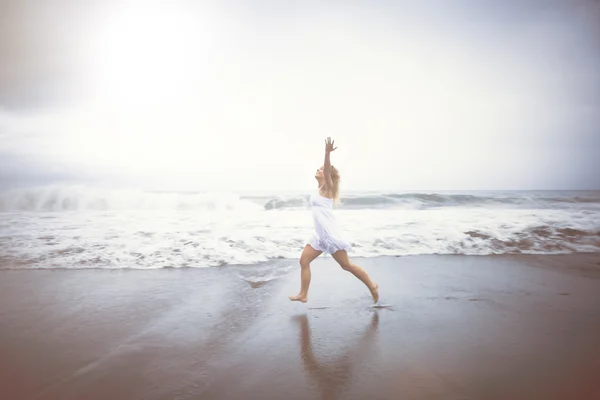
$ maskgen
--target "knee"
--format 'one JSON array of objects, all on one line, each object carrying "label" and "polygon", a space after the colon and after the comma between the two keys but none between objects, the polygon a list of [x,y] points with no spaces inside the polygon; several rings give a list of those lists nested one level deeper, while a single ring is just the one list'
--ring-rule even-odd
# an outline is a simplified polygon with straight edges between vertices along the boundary
[{"label": "knee", "polygon": [[341,263],[340,265],[342,269],[346,271],[350,271],[352,269],[353,265],[349,262],[345,263]]},{"label": "knee", "polygon": [[301,268],[309,268],[311,263],[306,260],[300,259],[300,264]]}]

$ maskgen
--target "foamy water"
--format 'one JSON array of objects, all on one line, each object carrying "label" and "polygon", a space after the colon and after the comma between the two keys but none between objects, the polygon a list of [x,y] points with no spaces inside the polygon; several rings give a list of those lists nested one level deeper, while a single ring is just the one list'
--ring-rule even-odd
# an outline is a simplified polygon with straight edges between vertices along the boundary
[{"label": "foamy water", "polygon": [[[56,186],[0,193],[0,265],[5,268],[133,268],[206,267],[230,264],[252,264],[274,259],[297,258],[313,229],[307,201],[309,194],[242,196],[212,193],[153,193],[130,190],[104,190],[81,187],[63,187]],[[342,198],[343,204],[335,211],[354,250],[353,256],[370,257],[385,255],[447,254],[472,254],[477,255],[513,253],[548,254],[583,252],[600,252],[600,192],[498,192],[430,193],[351,193]]]}]

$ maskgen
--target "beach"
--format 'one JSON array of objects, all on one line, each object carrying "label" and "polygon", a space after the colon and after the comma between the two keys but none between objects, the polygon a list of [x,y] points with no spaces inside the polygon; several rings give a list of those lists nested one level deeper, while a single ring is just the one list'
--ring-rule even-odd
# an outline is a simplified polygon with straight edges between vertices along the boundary
[{"label": "beach", "polygon": [[[304,2],[3,0],[0,4],[0,400],[600,400],[600,1],[466,1]],[[306,296],[306,261],[316,256],[307,303]],[[346,256],[370,275],[349,265]]]},{"label": "beach", "polygon": [[248,265],[206,268],[118,269],[44,269],[0,270],[0,399],[31,399],[500,399],[600,399],[600,254],[508,255],[488,256],[432,255],[355,259],[380,285],[382,308],[373,308],[367,289],[356,279],[338,267],[330,257],[317,259],[312,265],[312,283],[307,304],[290,302],[286,297],[299,289],[299,265],[274,278],[260,278],[268,268]]}]

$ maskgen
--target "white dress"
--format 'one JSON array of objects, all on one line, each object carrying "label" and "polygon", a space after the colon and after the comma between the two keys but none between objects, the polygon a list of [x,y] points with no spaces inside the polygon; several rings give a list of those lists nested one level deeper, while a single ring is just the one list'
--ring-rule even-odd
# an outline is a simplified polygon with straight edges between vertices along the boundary
[{"label": "white dress", "polygon": [[310,204],[314,222],[315,232],[309,242],[310,246],[317,250],[321,251],[326,254],[333,254],[340,250],[345,250],[348,252],[352,250],[351,245],[343,239],[338,225],[333,213],[333,199],[324,197],[317,193],[310,196]]}]

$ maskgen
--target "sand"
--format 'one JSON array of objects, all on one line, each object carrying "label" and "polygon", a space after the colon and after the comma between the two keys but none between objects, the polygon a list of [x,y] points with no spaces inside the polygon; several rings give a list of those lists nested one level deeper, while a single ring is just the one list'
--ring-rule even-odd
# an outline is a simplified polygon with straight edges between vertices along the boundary
[{"label": "sand", "polygon": [[600,254],[555,256],[425,256],[390,258],[356,259],[380,285],[381,302],[392,307],[373,309],[367,289],[357,280],[337,266],[330,257],[314,261],[308,304],[290,302],[286,297],[299,289],[299,266],[271,282],[244,281],[253,266],[194,269],[122,270],[0,270],[0,398],[9,400],[28,399],[474,399],[600,399]]}]

